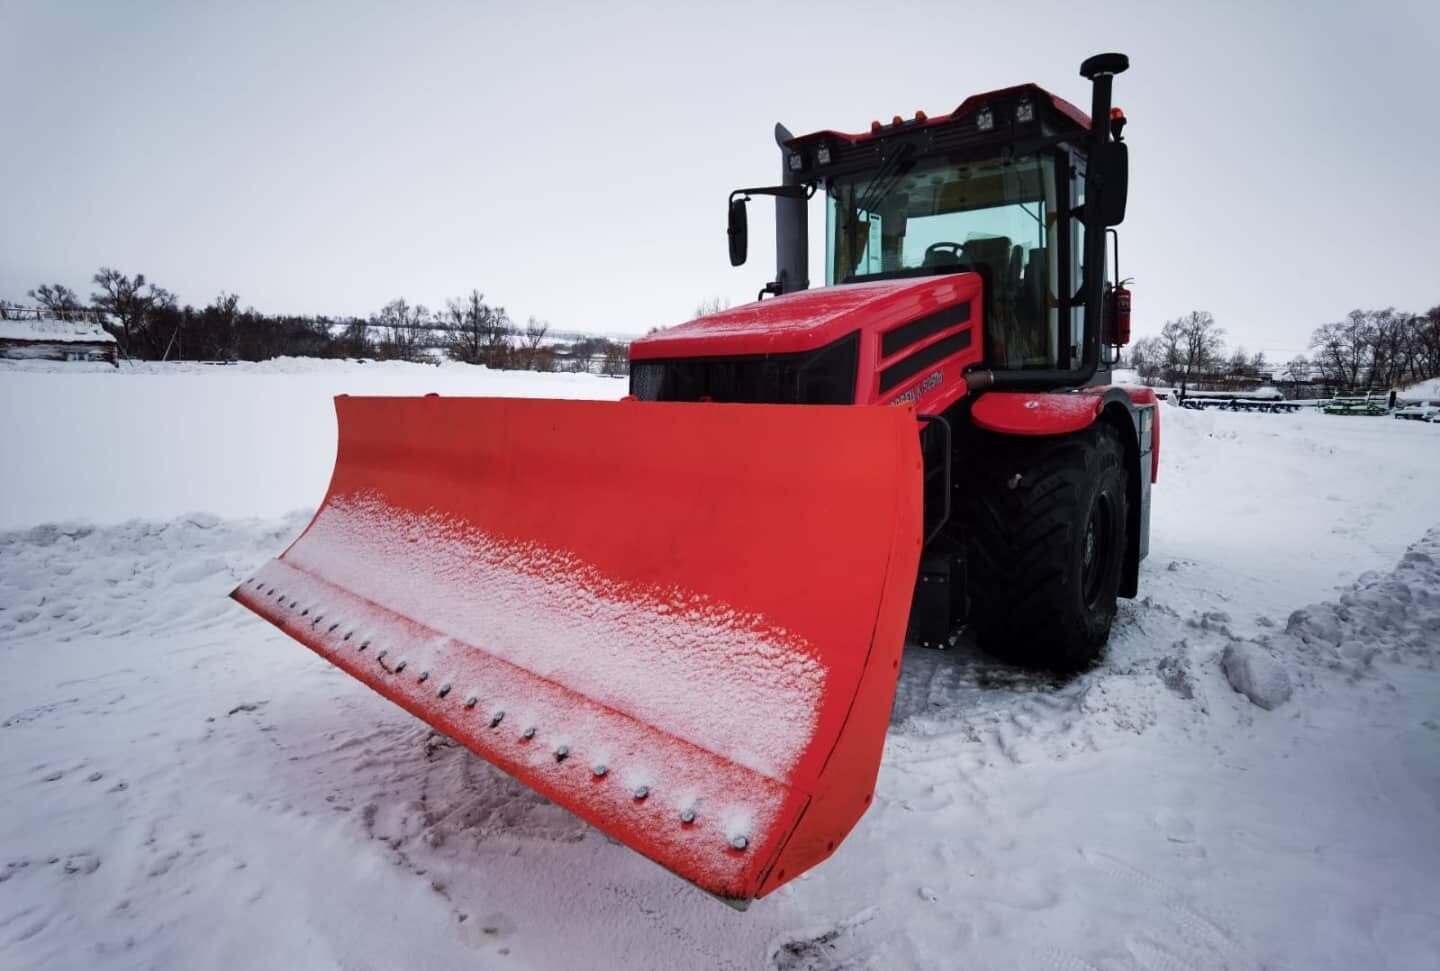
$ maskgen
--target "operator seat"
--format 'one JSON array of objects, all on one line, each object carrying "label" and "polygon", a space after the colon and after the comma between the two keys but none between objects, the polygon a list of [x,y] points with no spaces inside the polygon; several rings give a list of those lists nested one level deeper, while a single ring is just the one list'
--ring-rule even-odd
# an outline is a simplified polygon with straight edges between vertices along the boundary
[{"label": "operator seat", "polygon": [[981,274],[985,290],[984,304],[987,341],[986,356],[1002,367],[1017,367],[1022,365],[1027,343],[1016,317],[1016,302],[1019,265],[1015,258],[1015,250],[1009,237],[988,236],[971,238],[963,246],[964,261],[977,268]]},{"label": "operator seat", "polygon": [[964,243],[962,249],[966,261],[972,265],[981,264],[987,265],[998,283],[1007,276],[1010,264],[1011,240],[1007,237],[990,236],[971,238]]},{"label": "operator seat", "polygon": [[1047,285],[1046,280],[1046,253],[1044,247],[1037,247],[1029,250],[1027,263],[1019,289],[1018,308],[1018,315],[1021,326],[1033,332],[1043,332],[1047,329],[1046,306]]}]

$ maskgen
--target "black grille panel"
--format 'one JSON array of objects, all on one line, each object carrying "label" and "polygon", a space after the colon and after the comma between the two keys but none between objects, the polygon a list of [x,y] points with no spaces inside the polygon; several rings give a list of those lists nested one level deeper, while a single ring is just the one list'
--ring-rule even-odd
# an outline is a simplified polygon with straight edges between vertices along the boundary
[{"label": "black grille panel", "polygon": [[918,351],[881,371],[880,378],[880,392],[884,393],[918,373],[928,366],[969,347],[972,342],[972,328],[968,328]]},{"label": "black grille panel", "polygon": [[808,404],[854,404],[858,353],[858,334],[852,334],[819,350],[798,354],[709,357],[631,362],[631,393],[644,401],[710,401],[739,403]]},{"label": "black grille panel", "polygon": [[971,302],[967,300],[963,303],[942,310],[910,322],[884,334],[882,338],[882,357],[888,358],[908,346],[956,325],[969,321],[971,312]]}]

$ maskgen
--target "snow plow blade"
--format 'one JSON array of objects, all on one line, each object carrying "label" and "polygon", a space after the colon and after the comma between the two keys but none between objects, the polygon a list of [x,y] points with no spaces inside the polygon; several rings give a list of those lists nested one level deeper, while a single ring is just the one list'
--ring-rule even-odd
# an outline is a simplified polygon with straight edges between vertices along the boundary
[{"label": "snow plow blade", "polygon": [[340,398],[336,399],[340,441],[331,486],[313,521],[290,548],[235,590],[234,598],[367,685],[593,825],[712,894],[738,904],[768,893],[830,855],[870,804],[889,718],[921,543],[921,466],[916,419],[911,407],[748,405],[465,398]]}]

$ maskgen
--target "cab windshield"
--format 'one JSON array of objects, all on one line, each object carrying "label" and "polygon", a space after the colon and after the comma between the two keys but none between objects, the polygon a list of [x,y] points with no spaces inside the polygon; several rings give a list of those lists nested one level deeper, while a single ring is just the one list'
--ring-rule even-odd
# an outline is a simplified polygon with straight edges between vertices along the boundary
[{"label": "cab windshield", "polygon": [[827,184],[827,284],[964,271],[978,272],[984,282],[986,359],[997,367],[1056,367],[1060,285],[1057,222],[1058,204],[1055,159],[1047,154],[1012,158],[957,162],[941,156],[851,176],[834,178]]}]

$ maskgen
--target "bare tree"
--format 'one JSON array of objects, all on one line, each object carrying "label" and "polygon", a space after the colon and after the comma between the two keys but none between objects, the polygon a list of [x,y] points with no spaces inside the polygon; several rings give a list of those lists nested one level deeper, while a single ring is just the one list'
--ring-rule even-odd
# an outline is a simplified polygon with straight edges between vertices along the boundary
[{"label": "bare tree", "polygon": [[94,285],[100,288],[91,298],[95,308],[111,316],[117,322],[112,326],[119,331],[116,335],[121,341],[121,349],[126,355],[158,357],[166,343],[166,335],[157,334],[151,325],[158,310],[175,307],[175,297],[168,291],[149,283],[143,274],[137,274],[133,278],[108,267],[102,267],[93,278]]},{"label": "bare tree", "polygon": [[449,299],[445,309],[437,314],[437,319],[443,332],[447,353],[452,359],[470,363],[478,363],[480,343],[478,337],[472,342],[466,341],[466,307],[464,301]]},{"label": "bare tree", "polygon": [[1160,337],[1152,336],[1137,340],[1131,345],[1129,353],[1130,362],[1143,384],[1152,387],[1161,376],[1165,360],[1165,345]]},{"label": "bare tree", "polygon": [[604,340],[604,355],[601,367],[602,374],[613,376],[621,376],[629,373],[629,349],[627,344],[609,340]]},{"label": "bare tree", "polygon": [[1414,375],[1416,380],[1423,380],[1429,377],[1440,376],[1440,305],[1429,309],[1426,314],[1415,316],[1413,323],[1415,330],[1413,339],[1417,350],[1416,371]]},{"label": "bare tree", "polygon": [[552,350],[544,345],[544,340],[550,330],[547,322],[532,316],[528,320],[522,338],[520,353],[522,358],[521,366],[530,370],[549,371],[554,370],[554,355]]},{"label": "bare tree", "polygon": [[709,316],[730,308],[731,304],[729,299],[716,296],[699,302],[695,309],[694,314],[696,318]]},{"label": "bare tree", "polygon": [[429,310],[422,305],[411,305],[401,297],[384,306],[378,313],[372,316],[371,323],[381,329],[381,339],[379,347],[380,356],[404,360],[418,360],[421,343],[421,333],[430,319]]},{"label": "bare tree", "polygon": [[1433,308],[1424,315],[1399,312],[1392,307],[1379,310],[1353,310],[1341,321],[1322,325],[1312,333],[1311,345],[1316,351],[1314,362],[1328,383],[1347,389],[1366,387],[1399,387],[1440,374],[1440,308]]},{"label": "bare tree", "polygon": [[202,337],[207,340],[212,355],[227,360],[238,359],[239,343],[238,324],[240,315],[238,294],[221,292],[204,311],[197,315],[205,333]]},{"label": "bare tree", "polygon": [[1167,357],[1173,370],[1172,382],[1178,377],[1182,399],[1195,377],[1213,368],[1223,352],[1223,328],[1219,328],[1210,312],[1193,311],[1183,317],[1167,322],[1162,330],[1162,340],[1166,345]]},{"label": "bare tree", "polygon": [[83,318],[85,308],[74,291],[62,284],[57,283],[43,285],[28,292],[28,296],[41,306],[55,318],[61,320],[78,320]]},{"label": "bare tree", "polygon": [[1237,347],[1230,357],[1228,364],[1228,376],[1239,378],[1250,377],[1250,358],[1242,345]]},{"label": "bare tree", "polygon": [[1354,310],[1349,313],[1344,321],[1324,324],[1312,334],[1311,347],[1317,352],[1313,360],[1327,381],[1348,389],[1358,387],[1363,376],[1367,376],[1373,357],[1372,338],[1373,334],[1369,317],[1364,311]]},{"label": "bare tree", "polygon": [[484,364],[491,367],[508,367],[511,362],[511,340],[514,328],[503,307],[487,305],[481,292],[473,290],[464,298],[450,300],[442,317],[447,341],[447,352],[452,359],[473,364]]},{"label": "bare tree", "polygon": [[1415,348],[1411,336],[1411,315],[1398,313],[1393,307],[1367,313],[1371,344],[1371,369],[1368,384],[1378,387],[1395,387],[1402,383],[1413,369]]},{"label": "bare tree", "polygon": [[1310,382],[1311,366],[1309,360],[1302,354],[1294,357],[1286,364],[1283,373],[1284,378],[1290,385],[1292,397],[1294,396],[1300,384]]},{"label": "bare tree", "polygon": [[372,351],[372,345],[369,322],[363,318],[356,317],[349,320],[345,325],[341,333],[340,341],[343,349],[342,353],[347,356],[360,357],[367,357]]}]

